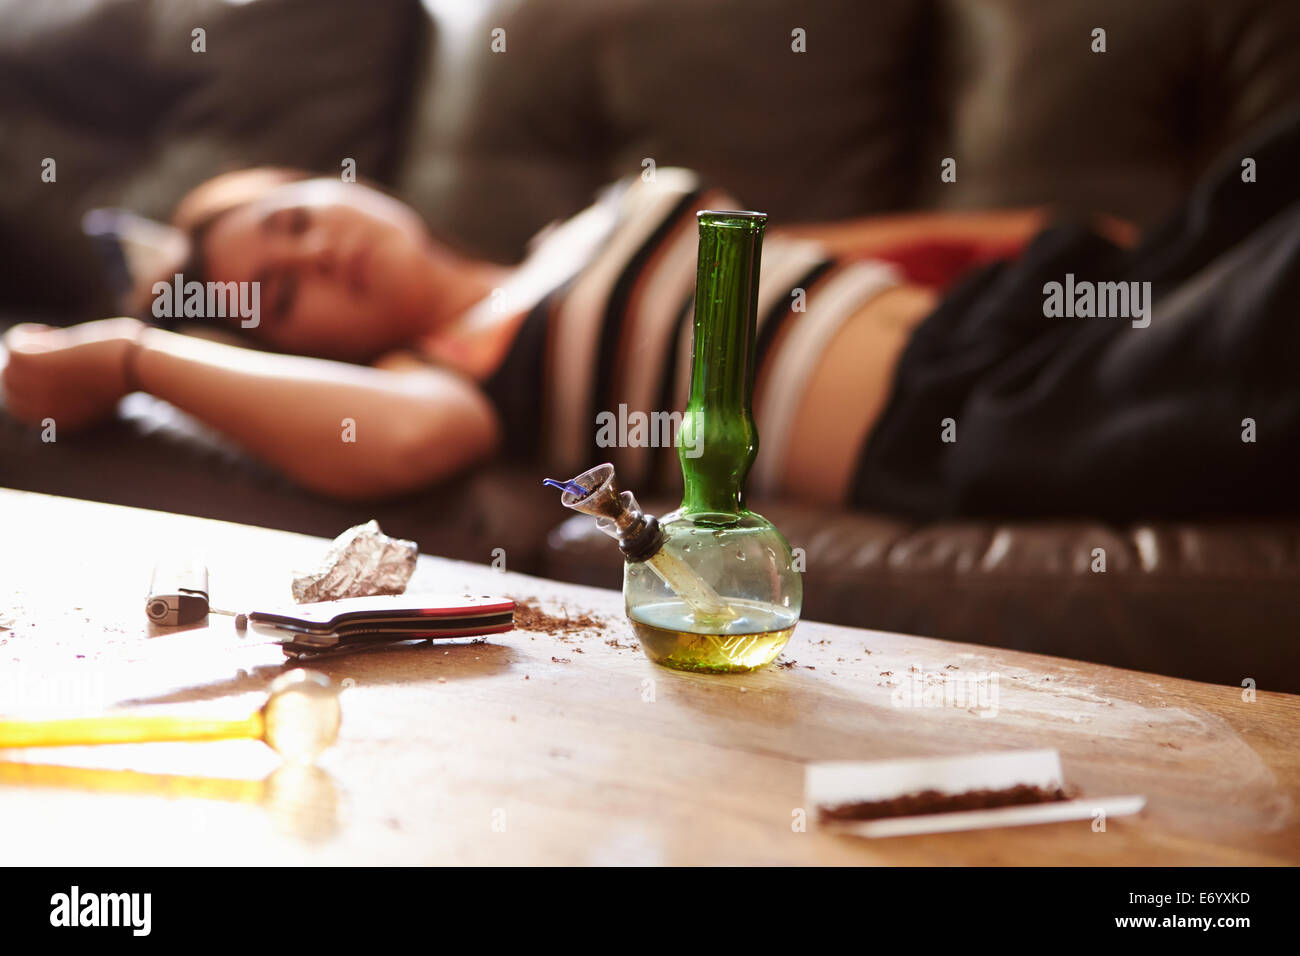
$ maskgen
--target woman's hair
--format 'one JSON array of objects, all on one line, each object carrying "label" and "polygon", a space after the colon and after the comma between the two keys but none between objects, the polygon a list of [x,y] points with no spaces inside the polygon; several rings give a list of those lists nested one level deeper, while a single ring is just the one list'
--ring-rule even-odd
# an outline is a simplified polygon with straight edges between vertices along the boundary
[{"label": "woman's hair", "polygon": [[271,190],[279,186],[312,178],[314,174],[303,170],[283,167],[257,167],[218,175],[194,188],[181,199],[173,215],[172,224],[186,235],[189,246],[188,255],[180,271],[189,280],[206,281],[206,264],[204,254],[204,240],[216,222],[224,215],[259,199]]}]

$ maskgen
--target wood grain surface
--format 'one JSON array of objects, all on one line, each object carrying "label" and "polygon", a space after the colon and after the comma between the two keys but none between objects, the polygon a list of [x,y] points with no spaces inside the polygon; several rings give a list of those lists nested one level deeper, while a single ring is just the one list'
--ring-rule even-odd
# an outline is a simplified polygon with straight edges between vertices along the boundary
[{"label": "wood grain surface", "polygon": [[[163,744],[0,753],[0,864],[1268,864],[1300,862],[1300,698],[1262,689],[1245,701],[1242,690],[925,638],[802,622],[779,665],[744,677],[691,675],[658,668],[643,657],[624,618],[619,593],[552,582],[425,555],[408,590],[507,595],[562,616],[592,613],[599,625],[567,636],[517,630],[479,642],[408,645],[313,664],[344,686],[342,738],[313,771],[288,769],[261,743]],[[237,634],[230,619],[212,615],[207,626],[167,631],[149,626],[142,609],[153,563],[163,555],[189,551],[207,562],[213,606],[242,610],[288,603],[291,572],[312,565],[327,545],[321,539],[181,516],[0,490],[0,715],[39,716],[127,709],[225,716],[253,711],[284,664],[280,649]],[[1096,830],[1090,822],[871,841],[819,831],[803,798],[803,765],[810,760],[891,758],[1045,747],[1060,749],[1067,784],[1085,797],[1144,793],[1147,810]]]}]

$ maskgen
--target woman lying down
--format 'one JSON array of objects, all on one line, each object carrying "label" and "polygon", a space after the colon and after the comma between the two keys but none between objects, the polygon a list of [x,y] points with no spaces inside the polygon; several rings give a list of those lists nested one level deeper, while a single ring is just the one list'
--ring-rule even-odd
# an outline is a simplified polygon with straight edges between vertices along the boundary
[{"label": "woman lying down", "polygon": [[[899,217],[769,231],[762,259],[755,411],[763,448],[748,486],[752,495],[889,510],[921,518],[970,514],[1089,514],[1112,519],[1295,510],[1300,407],[1294,364],[1300,339],[1300,185],[1285,170],[1300,168],[1300,124],[1292,122],[1251,147],[1261,181],[1242,183],[1235,160],[1205,179],[1172,220],[1130,249],[1120,229],[1045,224],[1040,212]],[[681,170],[610,187],[589,209],[538,236],[521,266],[506,267],[464,256],[433,237],[411,209],[367,186],[264,169],[224,175],[197,188],[180,205],[175,221],[191,238],[183,281],[257,283],[256,315],[220,320],[254,347],[222,344],[120,317],[61,329],[22,324],[9,331],[3,382],[8,413],[35,425],[52,417],[60,429],[87,426],[111,414],[122,395],[142,389],[183,409],[318,493],[352,499],[413,491],[503,454],[569,475],[608,458],[638,491],[672,473],[674,449],[597,447],[599,421],[685,407],[698,209],[742,206]],[[944,295],[917,279],[928,251],[1015,246],[1018,254],[976,269]]]}]

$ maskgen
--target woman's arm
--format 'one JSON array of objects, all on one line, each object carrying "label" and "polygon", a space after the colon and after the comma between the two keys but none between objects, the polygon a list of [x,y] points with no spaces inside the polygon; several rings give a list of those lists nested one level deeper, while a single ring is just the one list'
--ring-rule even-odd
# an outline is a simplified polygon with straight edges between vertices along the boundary
[{"label": "woman's arm", "polygon": [[10,409],[19,417],[37,422],[65,411],[72,426],[94,419],[87,412],[87,388],[106,412],[128,389],[128,368],[135,379],[129,384],[178,406],[223,433],[313,491],[340,498],[371,498],[413,490],[448,476],[490,454],[500,435],[493,408],[473,384],[440,370],[383,371],[324,360],[260,352],[113,321],[60,330],[16,330],[9,340],[11,356],[4,378]]}]

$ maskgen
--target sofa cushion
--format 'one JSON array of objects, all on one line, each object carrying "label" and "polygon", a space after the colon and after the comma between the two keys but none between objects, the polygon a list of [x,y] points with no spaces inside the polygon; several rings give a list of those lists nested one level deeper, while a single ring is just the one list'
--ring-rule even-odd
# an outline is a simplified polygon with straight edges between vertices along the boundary
[{"label": "sofa cushion", "polygon": [[[566,0],[562,7],[535,0],[498,2],[477,17],[456,4],[431,3],[444,12],[436,68],[420,98],[399,191],[437,227],[479,253],[502,259],[518,258],[527,239],[547,222],[574,214],[605,182],[642,171],[647,157],[659,167],[689,166],[780,222],[819,220],[905,205],[912,199],[908,147],[919,116],[911,97],[925,71],[917,55],[925,6],[914,2],[868,3],[838,0],[795,7],[781,0]],[[504,29],[504,52],[491,50],[493,29]],[[806,53],[792,50],[795,29],[804,30]]]},{"label": "sofa cushion", "polygon": [[[933,151],[923,162],[925,203],[949,207],[984,208],[1052,203],[1064,211],[1107,212],[1148,224],[1169,210],[1206,166],[1255,127],[1300,98],[1300,5],[1291,0],[1088,0],[1081,2],[1026,0],[940,0],[939,100]],[[937,171],[941,157],[957,159],[957,182],[942,183]],[[1106,52],[1093,52],[1093,29],[1105,29]]]},{"label": "sofa cushion", "polygon": [[[436,68],[421,91],[399,189],[434,225],[483,255],[515,259],[538,227],[581,209],[598,186],[620,175],[641,173],[643,160],[695,168],[780,224],[845,218],[894,209],[923,207],[984,208],[1053,204],[1064,211],[1105,212],[1145,224],[1157,220],[1222,151],[1300,95],[1300,5],[1291,0],[834,0],[801,6],[767,0],[567,0],[561,13],[547,0],[499,0],[474,10],[450,0],[426,0],[445,22]],[[957,182],[941,182],[940,163],[946,157],[957,159]],[[1106,29],[1106,53],[1092,53],[1092,30]],[[795,28],[805,29],[807,53],[790,49]],[[491,30],[505,30],[505,51],[491,51]]]},{"label": "sofa cushion", "polygon": [[[280,164],[337,173],[345,156],[356,159],[358,174],[384,180],[391,176],[413,70],[430,28],[418,0],[279,0],[237,5],[218,0],[82,0],[72,4],[0,0],[0,108],[5,146],[0,155],[0,251],[10,266],[0,279],[0,304],[101,309],[108,305],[94,259],[80,235],[80,216],[93,206],[118,205],[165,219],[183,192],[219,171],[259,164]],[[57,181],[41,182],[42,161],[55,159]],[[205,29],[205,52],[194,52],[191,31]]]}]

